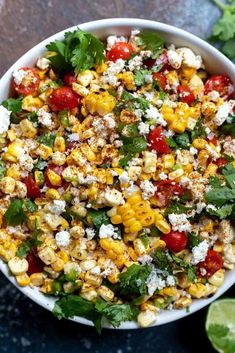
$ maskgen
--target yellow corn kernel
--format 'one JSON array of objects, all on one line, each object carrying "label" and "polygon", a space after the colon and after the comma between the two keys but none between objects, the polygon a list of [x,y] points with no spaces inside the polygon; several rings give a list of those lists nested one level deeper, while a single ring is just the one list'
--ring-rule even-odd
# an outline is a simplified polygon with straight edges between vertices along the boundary
[{"label": "yellow corn kernel", "polygon": [[205,178],[209,178],[210,176],[214,176],[216,173],[218,169],[218,166],[214,163],[210,163],[204,173],[203,177]]},{"label": "yellow corn kernel", "polygon": [[94,73],[96,72],[89,70],[85,70],[81,72],[77,77],[77,82],[81,84],[81,85],[85,87],[89,86],[89,85],[94,78]]},{"label": "yellow corn kernel", "polygon": [[60,176],[51,169],[48,169],[47,174],[47,176],[50,182],[53,186],[60,186],[61,184],[61,176]]},{"label": "yellow corn kernel", "polygon": [[87,88],[80,84],[76,83],[72,83],[72,88],[74,92],[75,92],[82,97],[84,97],[88,95],[89,94],[89,90]]},{"label": "yellow corn kernel", "polygon": [[170,85],[180,84],[179,83],[178,73],[177,70],[173,70],[169,71],[166,75],[166,77]]},{"label": "yellow corn kernel", "polygon": [[9,139],[12,143],[16,138],[16,134],[14,130],[10,129],[7,131],[8,140]]},{"label": "yellow corn kernel", "polygon": [[38,186],[42,186],[44,183],[44,175],[42,171],[40,171],[36,170],[34,173],[34,175],[35,181]]},{"label": "yellow corn kernel", "polygon": [[170,233],[171,229],[171,227],[169,223],[163,218],[162,220],[157,220],[155,221],[155,225],[163,234],[167,234]]},{"label": "yellow corn kernel", "polygon": [[32,112],[33,110],[37,110],[43,106],[43,102],[38,98],[33,97],[32,95],[27,95],[29,96],[25,96],[22,101],[22,109],[27,111]]},{"label": "yellow corn kernel", "polygon": [[99,74],[101,74],[106,71],[108,67],[106,63],[103,63],[97,66],[96,67],[96,72]]},{"label": "yellow corn kernel", "polygon": [[141,231],[144,225],[144,224],[138,221],[133,222],[130,226],[129,229],[131,233],[135,233]]},{"label": "yellow corn kernel", "polygon": [[206,140],[201,138],[198,138],[194,139],[192,144],[194,148],[201,150],[205,149],[205,148],[207,144]]},{"label": "yellow corn kernel", "polygon": [[183,65],[180,70],[180,74],[182,77],[183,78],[187,80],[188,81],[195,75],[196,71],[196,69],[194,68]]},{"label": "yellow corn kernel", "polygon": [[5,176],[7,177],[3,177],[0,181],[0,190],[4,193],[8,194],[12,194],[14,190],[16,185],[16,181],[11,177]]},{"label": "yellow corn kernel", "polygon": [[65,229],[69,228],[69,224],[67,220],[65,218],[61,217],[61,226],[64,230]]},{"label": "yellow corn kernel", "polygon": [[129,246],[127,250],[128,252],[128,254],[133,261],[137,261],[138,256],[137,255],[132,247]]},{"label": "yellow corn kernel", "polygon": [[141,239],[138,238],[134,240],[133,243],[134,249],[137,255],[139,256],[145,253],[146,253],[146,249]]},{"label": "yellow corn kernel", "polygon": [[204,284],[200,283],[194,283],[196,284],[191,284],[187,290],[190,295],[194,298],[200,299],[201,298],[205,296],[206,290],[206,286]]},{"label": "yellow corn kernel", "polygon": [[207,118],[213,117],[217,110],[217,108],[215,104],[216,103],[205,101],[207,102],[203,102],[201,108],[202,114]]},{"label": "yellow corn kernel", "polygon": [[163,116],[164,120],[168,121],[166,122],[168,123],[172,123],[174,121],[175,117],[174,109],[171,106],[167,105],[168,104],[164,102],[162,108],[161,112]]},{"label": "yellow corn kernel", "polygon": [[102,281],[102,277],[93,274],[88,271],[87,271],[85,275],[85,281],[93,286],[98,287],[101,285]]},{"label": "yellow corn kernel", "polygon": [[185,166],[183,166],[183,169],[186,174],[191,174],[189,173],[193,172],[193,165],[194,164],[190,163]]},{"label": "yellow corn kernel", "polygon": [[15,164],[11,165],[11,166],[7,168],[6,175],[15,179],[16,180],[20,180],[21,176],[20,177],[20,172],[16,164]]},{"label": "yellow corn kernel", "polygon": [[107,287],[102,285],[103,286],[100,286],[97,290],[97,292],[101,298],[102,297],[105,301],[112,301],[114,297],[114,292]]},{"label": "yellow corn kernel", "polygon": [[173,168],[173,167],[175,163],[175,157],[171,154],[168,154],[164,155],[162,159],[163,159],[163,164],[164,168],[169,169]]},{"label": "yellow corn kernel", "polygon": [[181,177],[182,175],[183,177],[184,171],[183,169],[178,169],[170,173],[169,174],[168,176],[170,180],[174,180]]},{"label": "yellow corn kernel", "polygon": [[129,211],[131,209],[131,205],[129,203],[125,203],[124,205],[117,207],[117,213],[121,215],[125,215],[127,211]]},{"label": "yellow corn kernel", "polygon": [[125,233],[123,238],[125,243],[126,243],[130,241],[132,242],[133,240],[137,238],[138,234],[139,233]]},{"label": "yellow corn kernel", "polygon": [[[127,259],[126,258],[124,255],[119,255],[121,256],[117,256],[114,260],[115,265],[120,269],[124,267],[123,266],[125,265]],[[108,253],[107,254],[108,256]]]},{"label": "yellow corn kernel", "polygon": [[200,165],[205,166],[207,163],[208,157],[209,159],[209,155],[207,151],[208,150],[203,149],[201,150],[200,151],[198,155],[198,160]]},{"label": "yellow corn kernel", "polygon": [[[147,227],[153,224],[155,220],[155,217],[153,212],[152,211],[148,211],[144,217],[141,217],[139,220],[143,227]],[[130,230],[132,233],[132,231],[130,226]]]},{"label": "yellow corn kernel", "polygon": [[48,294],[52,292],[52,286],[53,280],[49,278],[46,278],[44,281],[44,283],[42,287],[40,289],[41,292],[45,294]]},{"label": "yellow corn kernel", "polygon": [[2,154],[2,159],[5,161],[7,161],[15,163],[17,162],[17,158],[9,153],[10,152],[6,152]]},{"label": "yellow corn kernel", "polygon": [[99,115],[103,116],[111,112],[114,108],[117,102],[115,97],[111,95],[106,91],[104,92],[92,92],[87,96],[84,98],[83,103],[85,107],[85,109],[89,111],[92,114],[98,113]]},{"label": "yellow corn kernel", "polygon": [[64,152],[66,148],[65,143],[65,139],[61,136],[57,136],[55,139],[53,148],[54,150],[55,151]]},{"label": "yellow corn kernel", "polygon": [[83,154],[89,162],[95,161],[96,160],[96,156],[94,152],[93,152],[89,146],[90,145],[83,143],[85,144],[81,144],[80,149]]},{"label": "yellow corn kernel", "polygon": [[20,126],[22,133],[23,136],[29,138],[33,138],[35,137],[37,133],[37,129],[34,126],[32,122],[27,119],[24,119],[20,121]]},{"label": "yellow corn kernel", "polygon": [[52,269],[56,272],[61,272],[64,268],[64,264],[65,264],[63,260],[62,259],[58,257],[55,262],[54,261],[51,265]]},{"label": "yellow corn kernel", "polygon": [[16,280],[19,286],[24,287],[29,285],[30,283],[30,277],[26,274],[22,274],[24,275],[20,275],[16,276]]},{"label": "yellow corn kernel", "polygon": [[110,250],[116,253],[114,254],[120,255],[124,253],[124,249],[120,241],[117,241],[112,239],[106,238],[101,238],[99,244],[100,242],[100,245],[103,249],[108,251],[109,250]]},{"label": "yellow corn kernel", "polygon": [[119,215],[115,215],[111,217],[111,222],[114,224],[121,224],[122,222],[122,217]]},{"label": "yellow corn kernel", "polygon": [[205,225],[203,221],[203,224],[202,231],[208,232],[212,232],[214,228],[214,222],[210,219],[208,219],[205,223]]},{"label": "yellow corn kernel", "polygon": [[57,251],[57,256],[65,263],[69,262],[70,258],[69,256],[65,251],[61,250],[58,252]]},{"label": "yellow corn kernel", "polygon": [[91,185],[93,186],[89,187],[88,191],[88,195],[89,199],[93,200],[96,199],[96,198],[98,194],[99,189],[97,185]]},{"label": "yellow corn kernel", "polygon": [[47,200],[58,200],[60,199],[60,195],[58,191],[55,189],[51,188],[49,189],[45,192],[45,196]]},{"label": "yellow corn kernel", "polygon": [[122,220],[125,222],[130,219],[134,217],[135,219],[135,212],[134,210],[130,208],[130,209],[126,211],[126,213],[122,215]]},{"label": "yellow corn kernel", "polygon": [[112,185],[114,180],[113,181],[113,177],[110,171],[107,170],[106,173],[106,182],[108,185]]},{"label": "yellow corn kernel", "polygon": [[142,201],[142,199],[141,195],[136,193],[137,194],[131,195],[133,196],[128,197],[127,201],[131,206],[132,204],[132,206],[137,204],[138,203]]},{"label": "yellow corn kernel", "polygon": [[117,75],[118,79],[122,80],[127,90],[135,90],[136,88],[134,79],[134,75],[133,72],[129,71],[125,71],[127,72],[120,73]]},{"label": "yellow corn kernel", "polygon": [[181,133],[185,132],[187,125],[186,126],[185,122],[177,121],[179,120],[174,120],[169,126],[171,130],[175,131],[173,132]]},{"label": "yellow corn kernel", "polygon": [[224,280],[224,271],[225,270],[221,269],[219,270],[212,275],[212,276],[208,278],[208,282],[214,286],[219,287],[223,284]]},{"label": "yellow corn kernel", "polygon": [[21,140],[17,139],[16,140],[9,144],[8,147],[7,152],[13,156],[18,157],[22,154],[22,152],[23,142]]},{"label": "yellow corn kernel", "polygon": [[44,282],[44,278],[42,273],[34,273],[30,275],[30,283],[34,286],[38,287],[42,286]]},{"label": "yellow corn kernel", "polygon": [[53,152],[52,148],[48,146],[42,144],[38,147],[37,151],[40,156],[43,160],[47,160],[48,158],[52,156]]},{"label": "yellow corn kernel", "polygon": [[178,292],[176,288],[172,287],[166,287],[164,288],[159,291],[159,295],[165,296],[169,296],[173,297],[177,295]]},{"label": "yellow corn kernel", "polygon": [[151,249],[155,249],[160,250],[164,249],[166,247],[166,243],[162,240],[156,237],[151,237],[150,240],[150,245]]}]

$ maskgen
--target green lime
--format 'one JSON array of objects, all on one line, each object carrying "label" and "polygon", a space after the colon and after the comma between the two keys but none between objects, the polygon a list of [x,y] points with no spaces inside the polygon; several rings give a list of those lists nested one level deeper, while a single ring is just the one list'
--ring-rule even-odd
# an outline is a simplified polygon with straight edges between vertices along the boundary
[{"label": "green lime", "polygon": [[218,351],[222,353],[235,353],[235,299],[224,299],[218,300],[211,304],[209,308],[206,320],[206,328],[207,334],[214,348]]}]

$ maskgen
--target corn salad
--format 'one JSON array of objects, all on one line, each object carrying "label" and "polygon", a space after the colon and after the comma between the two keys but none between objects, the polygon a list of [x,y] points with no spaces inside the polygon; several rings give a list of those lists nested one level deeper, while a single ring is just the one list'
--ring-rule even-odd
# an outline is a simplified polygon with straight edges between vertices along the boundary
[{"label": "corn salad", "polygon": [[[97,325],[97,318],[106,317],[115,328],[126,320],[136,320],[142,328],[153,325],[160,311],[188,308],[194,299],[205,298],[214,294],[223,283],[226,271],[235,268],[235,102],[232,98],[234,89],[231,79],[225,75],[211,76],[206,70],[201,57],[188,48],[176,48],[165,43],[157,33],[133,31],[129,37],[109,36],[104,44],[92,35],[79,30],[67,34],[61,44],[68,51],[65,56],[57,47],[57,43],[50,43],[44,56],[38,59],[34,68],[25,67],[14,70],[12,82],[14,95],[0,105],[0,142],[1,146],[0,167],[0,258],[6,263],[19,286],[35,286],[42,293],[57,297],[54,312],[59,318],[80,315],[92,320],[92,311]],[[81,308],[87,307],[87,315]]]}]

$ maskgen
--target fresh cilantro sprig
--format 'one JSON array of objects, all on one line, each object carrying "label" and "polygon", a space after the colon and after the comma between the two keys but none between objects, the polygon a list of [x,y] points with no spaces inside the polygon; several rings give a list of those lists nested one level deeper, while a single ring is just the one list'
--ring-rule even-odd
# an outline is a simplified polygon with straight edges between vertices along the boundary
[{"label": "fresh cilantro sprig", "polygon": [[43,135],[42,135],[38,138],[38,142],[45,145],[49,147],[53,147],[54,142],[56,137],[56,134],[54,133],[48,133]]},{"label": "fresh cilantro sprig", "polygon": [[[228,123],[223,124],[221,128],[222,133],[226,135],[230,135],[234,137],[235,137],[235,115],[230,115],[229,118],[230,122]],[[235,52],[235,47],[234,50]]]},{"label": "fresh cilantro sprig", "polygon": [[26,223],[28,219],[27,213],[29,212],[33,212],[37,210],[37,208],[36,204],[29,199],[24,200],[20,199],[12,199],[10,204],[7,210],[4,215],[4,218],[7,225],[12,226],[18,225],[21,224]]},{"label": "fresh cilantro sprig", "polygon": [[151,57],[154,59],[155,59],[161,54],[164,47],[164,40],[157,32],[151,31],[142,31],[138,36],[138,45],[140,45],[146,50],[150,50],[152,53]]},{"label": "fresh cilantro sprig", "polygon": [[31,239],[24,240],[20,245],[16,253],[17,256],[21,258],[25,258],[31,249],[36,247],[42,244],[42,241],[39,240],[39,233],[38,222],[39,221],[35,220],[34,225],[33,235]]},{"label": "fresh cilantro sprig", "polygon": [[110,223],[109,218],[105,210],[89,210],[88,212],[88,216],[97,230],[103,225],[101,224],[106,224],[106,225]]},{"label": "fresh cilantro sprig", "polygon": [[11,112],[11,116],[10,117],[11,123],[19,123],[20,121],[20,120],[17,116],[22,110],[22,101],[23,97],[19,97],[16,99],[12,98],[8,98],[8,99],[2,102],[2,105]]},{"label": "fresh cilantro sprig", "polygon": [[57,40],[47,45],[47,49],[51,52],[48,58],[53,66],[60,71],[73,68],[76,74],[87,69],[91,69],[93,67],[97,64],[101,64],[104,60],[104,44],[97,38],[90,33],[84,31],[79,28],[73,32],[66,32],[62,41]]}]

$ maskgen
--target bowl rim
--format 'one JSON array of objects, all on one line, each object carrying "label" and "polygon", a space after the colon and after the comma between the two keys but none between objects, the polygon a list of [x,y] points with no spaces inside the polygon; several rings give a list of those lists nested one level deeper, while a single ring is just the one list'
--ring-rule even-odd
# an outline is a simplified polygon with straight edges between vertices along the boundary
[{"label": "bowl rim", "polygon": [[[7,70],[0,80],[0,88],[6,86],[9,82],[13,71],[25,60],[29,60],[29,57],[34,57],[35,61],[37,58],[38,52],[45,50],[45,45],[54,40],[62,37],[65,32],[75,30],[79,25],[79,28],[92,32],[98,30],[107,29],[111,27],[124,27],[130,29],[136,29],[141,28],[152,29],[158,31],[162,31],[176,36],[183,37],[188,42],[208,52],[209,52],[223,62],[224,67],[234,74],[233,78],[235,82],[235,65],[227,58],[215,48],[197,36],[174,26],[151,20],[132,18],[110,18],[87,22],[70,27],[55,34],[43,40],[25,53]],[[226,274],[226,280],[213,297],[205,299],[198,299],[194,300],[190,307],[190,311],[188,312],[184,309],[179,310],[165,311],[157,315],[157,321],[150,326],[152,327],[172,322],[187,316],[203,308],[219,297],[235,283],[235,269]],[[0,270],[12,284],[20,290],[24,294],[39,305],[52,312],[55,300],[53,297],[47,297],[43,294],[39,292],[37,288],[25,287],[20,287],[12,276],[9,275],[9,271],[7,265],[0,258]],[[132,321],[128,322],[124,322],[118,329],[138,329],[140,328],[136,322]],[[91,326],[95,326],[88,320],[77,316],[69,320]],[[105,328],[114,328],[105,321],[102,326]]]}]

